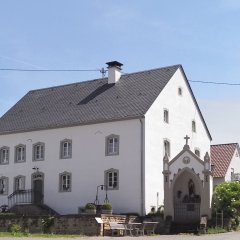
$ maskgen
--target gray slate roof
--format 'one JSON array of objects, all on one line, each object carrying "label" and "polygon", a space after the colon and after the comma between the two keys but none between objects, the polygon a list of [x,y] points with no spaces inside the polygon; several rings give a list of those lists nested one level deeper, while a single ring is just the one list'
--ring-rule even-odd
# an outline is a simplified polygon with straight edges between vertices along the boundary
[{"label": "gray slate roof", "polygon": [[19,132],[79,125],[118,120],[136,118],[143,116],[147,111],[176,71],[181,65],[172,66],[146,71],[123,75],[116,84],[107,84],[107,78],[94,80],[72,84],[30,91],[0,119],[0,134],[14,133]]}]

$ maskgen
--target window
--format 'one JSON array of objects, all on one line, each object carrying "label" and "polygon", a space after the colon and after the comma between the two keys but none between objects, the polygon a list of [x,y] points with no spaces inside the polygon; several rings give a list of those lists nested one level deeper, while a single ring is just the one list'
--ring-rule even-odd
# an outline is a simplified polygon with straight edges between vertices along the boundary
[{"label": "window", "polygon": [[72,156],[72,140],[66,139],[62,141],[61,140],[60,149],[61,152],[60,157],[62,159],[71,158]]},{"label": "window", "polygon": [[178,95],[181,96],[182,96],[182,88],[180,86],[178,89]]},{"label": "window", "polygon": [[20,175],[14,178],[14,189],[15,191],[24,190],[25,188],[25,176],[22,176]]},{"label": "window", "polygon": [[59,191],[62,192],[71,192],[71,173],[67,172],[63,172],[62,174],[61,172],[59,179],[60,177],[59,182]]},{"label": "window", "polygon": [[119,136],[115,135],[111,135],[107,137],[106,138],[106,154],[107,156],[112,155],[119,155]]},{"label": "window", "polygon": [[19,145],[15,147],[15,162],[25,162],[26,160],[26,150],[25,145]]},{"label": "window", "polygon": [[8,178],[6,177],[1,177],[0,180],[0,195],[8,195]]},{"label": "window", "polygon": [[164,147],[163,151],[164,149],[163,154],[165,157],[166,153],[169,158],[170,156],[170,142],[168,140],[164,140]]},{"label": "window", "polygon": [[164,109],[164,121],[165,123],[169,123],[169,114],[168,110]]},{"label": "window", "polygon": [[193,119],[192,124],[192,132],[196,132],[196,123]]},{"label": "window", "polygon": [[200,159],[200,150],[199,149],[195,149],[195,155],[199,157]]},{"label": "window", "polygon": [[2,147],[0,150],[0,164],[8,164],[9,162],[9,148],[7,147]]},{"label": "window", "polygon": [[33,160],[35,161],[39,161],[44,160],[44,153],[45,149],[44,147],[44,143],[37,143],[33,145]]},{"label": "window", "polygon": [[119,170],[114,169],[110,169],[106,171],[105,172],[105,184],[107,188],[107,190],[118,190],[119,188]]}]

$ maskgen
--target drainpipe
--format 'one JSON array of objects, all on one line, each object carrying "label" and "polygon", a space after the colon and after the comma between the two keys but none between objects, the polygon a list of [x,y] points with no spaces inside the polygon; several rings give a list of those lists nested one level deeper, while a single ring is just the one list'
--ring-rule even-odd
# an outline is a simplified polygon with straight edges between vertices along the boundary
[{"label": "drainpipe", "polygon": [[140,148],[141,154],[140,152],[141,156],[141,215],[144,216],[145,214],[145,118],[143,117],[139,119],[140,121],[140,125],[141,131],[140,129],[141,135],[141,150]]}]

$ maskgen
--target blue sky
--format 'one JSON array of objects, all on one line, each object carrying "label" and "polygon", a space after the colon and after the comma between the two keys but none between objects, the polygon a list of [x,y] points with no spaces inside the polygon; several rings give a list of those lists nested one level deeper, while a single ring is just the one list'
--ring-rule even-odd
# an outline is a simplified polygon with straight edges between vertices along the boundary
[{"label": "blue sky", "polygon": [[[195,81],[210,81],[236,83],[240,83],[240,35],[239,31],[240,15],[240,0],[204,0],[200,1],[184,0],[123,0],[119,1],[109,0],[43,0],[39,1],[23,0],[0,0],[0,68],[41,69],[98,69],[104,67],[107,61],[118,60],[124,64],[123,69],[125,73],[177,64],[182,64],[188,78]],[[191,83],[194,92],[213,138],[213,143],[240,142],[240,116],[239,109],[240,101],[239,86],[222,86]],[[1,92],[0,103],[0,116],[4,113],[24,95],[31,89],[46,87],[92,79],[101,77],[99,72],[56,73],[28,72],[16,72],[0,71]]]}]

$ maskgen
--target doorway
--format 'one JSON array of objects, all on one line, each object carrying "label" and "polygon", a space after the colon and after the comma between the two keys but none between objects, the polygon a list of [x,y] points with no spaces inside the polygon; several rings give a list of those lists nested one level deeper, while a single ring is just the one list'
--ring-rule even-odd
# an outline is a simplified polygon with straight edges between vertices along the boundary
[{"label": "doorway", "polygon": [[32,201],[33,203],[39,205],[39,204],[43,204],[44,193],[43,188],[44,190],[44,177],[43,173],[37,172],[32,175],[32,190],[33,188]]}]

